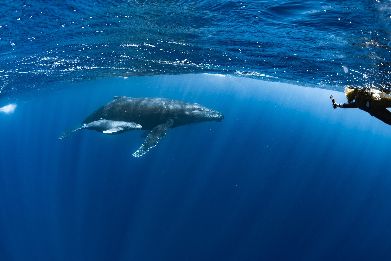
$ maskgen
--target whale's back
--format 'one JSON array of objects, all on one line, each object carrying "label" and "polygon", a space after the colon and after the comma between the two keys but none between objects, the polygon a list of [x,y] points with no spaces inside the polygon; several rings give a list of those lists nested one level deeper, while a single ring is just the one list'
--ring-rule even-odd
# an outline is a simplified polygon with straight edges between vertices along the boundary
[{"label": "whale's back", "polygon": [[181,121],[176,119],[182,119],[185,114],[186,107],[186,103],[179,101],[162,98],[139,98],[119,97],[98,109],[86,118],[83,123],[87,123],[101,119],[105,119],[109,120],[118,121],[135,122],[142,125],[144,129],[151,129],[158,125],[166,122],[170,119],[174,119],[177,124],[175,126],[180,125]]}]

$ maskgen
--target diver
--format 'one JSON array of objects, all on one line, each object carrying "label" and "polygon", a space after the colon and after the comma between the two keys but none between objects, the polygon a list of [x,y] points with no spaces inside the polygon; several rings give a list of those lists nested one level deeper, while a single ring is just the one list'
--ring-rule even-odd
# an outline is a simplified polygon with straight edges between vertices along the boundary
[{"label": "diver", "polygon": [[373,88],[357,88],[349,86],[345,88],[345,94],[348,102],[343,104],[336,103],[332,95],[330,97],[334,109],[339,108],[357,108],[367,112],[371,115],[382,121],[387,124],[391,125],[391,112],[386,109],[391,107],[391,97],[390,92],[385,90],[383,91]]}]

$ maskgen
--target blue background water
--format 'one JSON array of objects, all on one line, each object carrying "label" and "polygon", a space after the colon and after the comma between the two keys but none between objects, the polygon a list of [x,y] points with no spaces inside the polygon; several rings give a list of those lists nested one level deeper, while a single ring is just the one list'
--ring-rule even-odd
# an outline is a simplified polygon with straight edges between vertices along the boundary
[{"label": "blue background water", "polygon": [[[0,114],[0,260],[364,260],[390,260],[391,212],[389,206],[391,178],[388,168],[391,128],[359,110],[332,110],[328,97],[331,93],[341,102],[344,94],[329,89],[342,90],[346,84],[372,84],[385,87],[390,81],[390,1],[276,1],[52,1],[13,1],[0,7],[0,107],[9,103],[18,104],[14,114]],[[224,121],[185,126],[171,130],[158,146],[143,158],[135,159],[130,156],[142,142],[143,134],[137,131],[115,136],[109,136],[87,131],[76,134],[63,141],[56,140],[63,131],[74,128],[93,110],[112,99],[114,95],[165,97],[200,103],[224,113]]]},{"label": "blue background water", "polygon": [[[205,75],[187,75],[183,76],[137,77],[80,83],[75,86],[45,93],[38,97],[22,99],[14,115],[1,115],[0,139],[2,154],[0,161],[0,252],[3,260],[296,260],[388,260],[391,255],[389,244],[391,212],[389,208],[391,177],[388,169],[391,128],[357,110],[333,111],[327,98],[329,91],[239,78]],[[79,124],[87,114],[103,103],[110,100],[113,95],[144,96],[161,96],[189,101],[196,101],[224,112],[225,118],[222,123],[210,122],[172,129],[159,145],[143,158],[133,159],[130,154],[142,143],[142,134],[136,131],[116,136],[108,136],[89,131],[81,132],[63,141],[56,140],[63,131]],[[342,94],[334,93],[339,99]]]}]

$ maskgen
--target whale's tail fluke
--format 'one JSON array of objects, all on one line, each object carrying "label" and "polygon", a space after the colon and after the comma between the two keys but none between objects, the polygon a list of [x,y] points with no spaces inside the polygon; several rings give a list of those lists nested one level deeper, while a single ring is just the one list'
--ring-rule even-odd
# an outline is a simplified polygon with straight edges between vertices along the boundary
[{"label": "whale's tail fluke", "polygon": [[73,134],[73,133],[78,131],[84,129],[84,126],[68,131],[65,131],[65,132],[57,138],[60,140],[62,140],[68,137]]}]

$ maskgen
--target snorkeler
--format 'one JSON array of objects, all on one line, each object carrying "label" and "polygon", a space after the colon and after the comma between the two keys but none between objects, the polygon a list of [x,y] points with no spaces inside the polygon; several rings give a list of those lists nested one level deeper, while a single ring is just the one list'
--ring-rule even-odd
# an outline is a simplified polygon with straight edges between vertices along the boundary
[{"label": "snorkeler", "polygon": [[358,108],[366,112],[387,124],[391,125],[391,112],[386,109],[391,107],[391,96],[389,92],[383,91],[378,90],[373,88],[354,88],[349,86],[345,88],[345,94],[348,102],[343,104],[336,103],[332,95],[330,97],[334,109],[339,108]]}]

